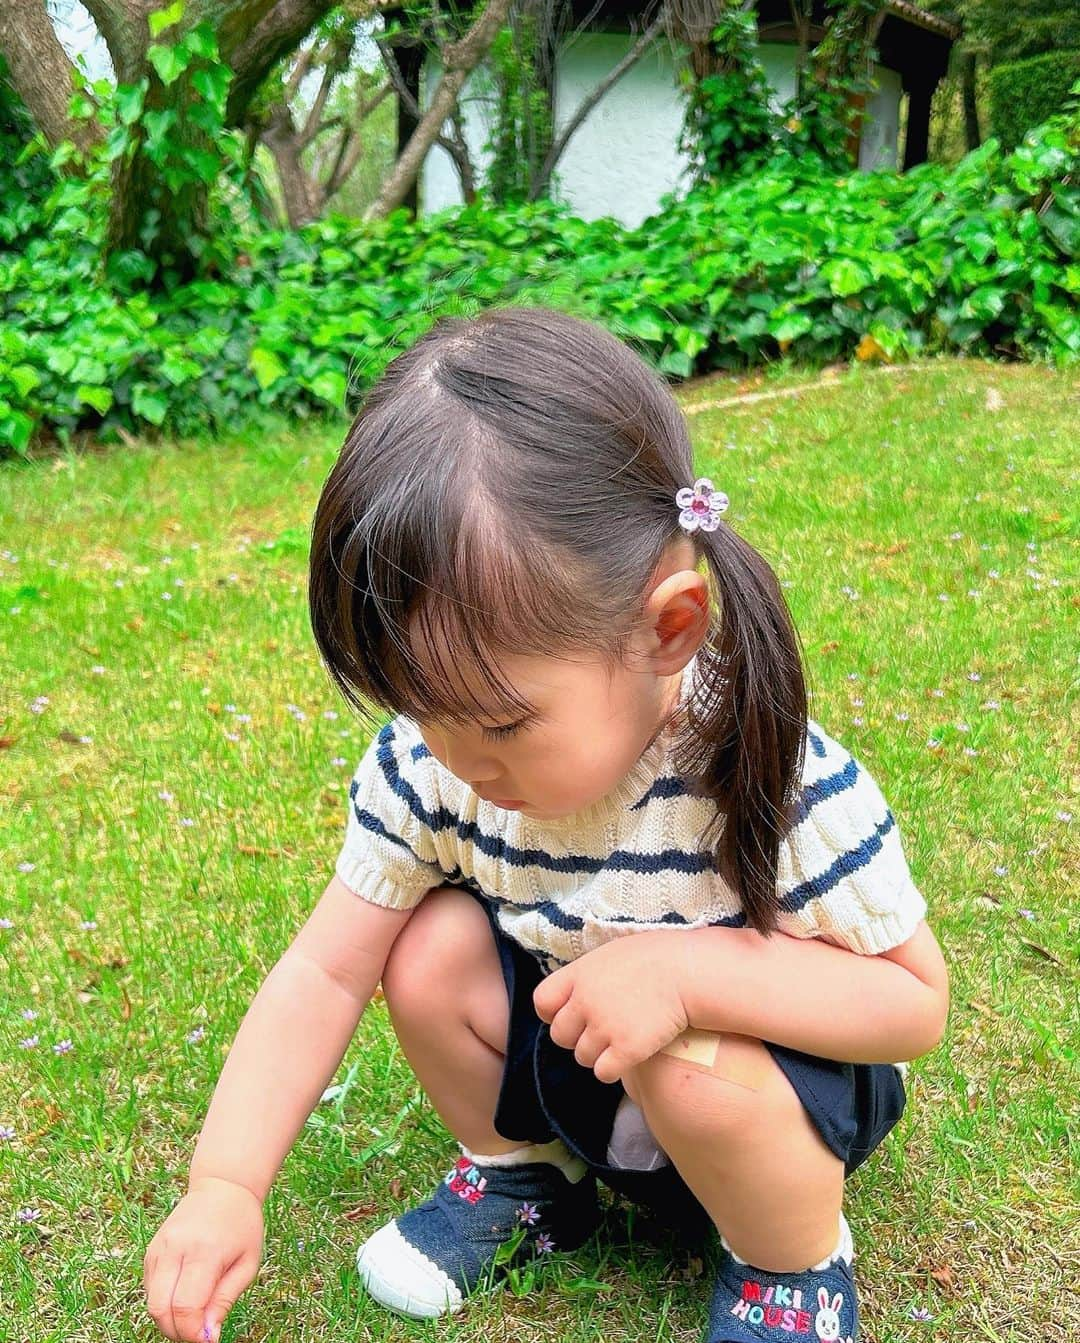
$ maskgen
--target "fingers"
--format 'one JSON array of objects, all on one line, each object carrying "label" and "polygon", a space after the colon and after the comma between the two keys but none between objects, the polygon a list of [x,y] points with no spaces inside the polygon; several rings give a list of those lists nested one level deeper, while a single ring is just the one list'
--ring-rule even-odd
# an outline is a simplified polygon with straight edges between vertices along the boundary
[{"label": "fingers", "polygon": [[534,990],[533,999],[535,1009],[541,1020],[550,1023],[569,998],[572,992],[573,981],[564,968],[555,972],[543,980]]},{"label": "fingers", "polygon": [[254,1279],[258,1270],[259,1262],[258,1257],[244,1254],[240,1257],[221,1277],[206,1309],[206,1322],[210,1329],[210,1343],[217,1343],[222,1322],[237,1300]]},{"label": "fingers", "polygon": [[550,1033],[553,1042],[566,1049],[574,1049],[582,1033],[586,1028],[586,1017],[581,1007],[570,998],[556,1013],[551,1020]]},{"label": "fingers", "polygon": [[620,1080],[628,1065],[625,1059],[609,1045],[596,1058],[592,1066],[595,1075],[601,1082],[612,1083]]},{"label": "fingers", "polygon": [[580,1035],[574,1048],[575,1059],[583,1067],[592,1068],[598,1057],[606,1050],[608,1043],[606,1037],[600,1035],[594,1029],[586,1027]]},{"label": "fingers", "polygon": [[222,1263],[220,1255],[196,1251],[186,1254],[172,1294],[171,1309],[177,1337],[187,1343],[206,1343],[204,1330],[206,1307],[221,1275]]},{"label": "fingers", "polygon": [[183,1255],[170,1255],[166,1250],[152,1256],[148,1249],[146,1267],[144,1273],[144,1288],[148,1311],[163,1334],[175,1343],[178,1338],[172,1310],[173,1291],[183,1266]]}]

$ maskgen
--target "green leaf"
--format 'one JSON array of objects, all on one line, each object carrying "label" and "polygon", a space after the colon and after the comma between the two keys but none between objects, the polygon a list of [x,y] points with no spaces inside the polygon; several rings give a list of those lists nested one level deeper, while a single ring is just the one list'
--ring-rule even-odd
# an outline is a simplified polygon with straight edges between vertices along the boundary
[{"label": "green leaf", "polygon": [[97,386],[79,385],[76,395],[77,401],[86,403],[104,416],[113,405],[113,395],[111,390],[105,387]]},{"label": "green leaf", "polygon": [[166,29],[179,23],[183,16],[185,7],[184,0],[177,0],[172,4],[159,10],[151,12],[148,16],[149,28],[151,37],[155,39]]},{"label": "green leaf", "polygon": [[226,66],[218,64],[195,71],[192,76],[192,84],[202,98],[216,107],[222,105],[232,78],[232,72]]},{"label": "green leaf", "polygon": [[148,82],[145,78],[135,85],[119,85],[116,91],[116,100],[117,114],[121,123],[128,126],[132,125],[137,121],[143,110],[145,93],[148,87]]},{"label": "green leaf", "polygon": [[0,401],[0,443],[6,443],[21,455],[25,454],[33,428],[33,421],[30,416],[20,411],[7,408],[4,402]]},{"label": "green leaf", "polygon": [[55,346],[47,353],[46,362],[50,370],[63,377],[70,373],[76,362],[76,353],[66,346]]},{"label": "green leaf", "polygon": [[832,293],[841,297],[846,297],[854,294],[867,287],[871,278],[869,271],[859,263],[849,257],[841,257],[824,264],[821,274],[828,284]]},{"label": "green leaf", "polygon": [[312,390],[319,398],[328,402],[336,408],[341,408],[344,403],[347,386],[346,378],[340,372],[326,371],[317,376],[310,384]]},{"label": "green leaf", "polygon": [[133,387],[132,398],[132,407],[135,414],[141,418],[156,426],[160,426],[164,421],[167,411],[167,402],[161,394],[150,389],[148,385],[139,383]]},{"label": "green leaf", "polygon": [[175,82],[186,69],[190,61],[190,54],[182,44],[173,47],[160,44],[152,44],[147,51],[147,58],[154,67],[162,83],[168,87]]},{"label": "green leaf", "polygon": [[219,50],[213,27],[204,21],[186,35],[184,41],[185,46],[190,55],[197,56],[208,61],[218,60]]},{"label": "green leaf", "polygon": [[261,388],[265,390],[282,378],[287,371],[285,366],[274,352],[257,346],[252,349],[248,363]]},{"label": "green leaf", "polygon": [[28,365],[20,364],[7,369],[5,376],[15,387],[21,397],[25,397],[31,390],[40,385],[41,379],[36,369]]},{"label": "green leaf", "polygon": [[813,321],[809,314],[798,312],[787,314],[768,323],[768,332],[779,341],[793,341],[812,329]]}]

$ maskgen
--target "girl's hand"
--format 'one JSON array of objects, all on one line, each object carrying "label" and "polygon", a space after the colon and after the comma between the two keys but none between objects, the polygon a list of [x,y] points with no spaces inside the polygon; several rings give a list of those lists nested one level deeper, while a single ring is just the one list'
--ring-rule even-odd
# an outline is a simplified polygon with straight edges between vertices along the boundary
[{"label": "girl's hand", "polygon": [[553,1042],[573,1051],[578,1063],[592,1068],[599,1080],[612,1083],[679,1036],[689,1026],[680,988],[685,979],[682,964],[688,947],[677,931],[630,934],[596,948],[548,977],[534,990],[534,1005],[540,1018],[549,1023]]},{"label": "girl's hand", "polygon": [[144,1261],[144,1290],[150,1315],[168,1339],[217,1343],[222,1322],[230,1309],[255,1276],[261,1260],[263,1241],[262,1204],[249,1189],[222,1178],[198,1179],[155,1234],[147,1249]]}]

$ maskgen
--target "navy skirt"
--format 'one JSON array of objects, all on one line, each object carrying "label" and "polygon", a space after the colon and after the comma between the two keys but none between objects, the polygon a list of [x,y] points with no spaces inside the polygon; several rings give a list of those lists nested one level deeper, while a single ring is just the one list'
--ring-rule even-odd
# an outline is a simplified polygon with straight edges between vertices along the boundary
[{"label": "navy skirt", "polygon": [[[495,1130],[510,1141],[546,1142],[558,1137],[612,1189],[679,1222],[698,1220],[704,1212],[672,1163],[651,1171],[632,1171],[608,1165],[607,1148],[616,1110],[625,1092],[621,1083],[605,1083],[576,1061],[572,1051],[556,1045],[533,1007],[532,993],[544,976],[537,960],[499,929],[492,906],[484,900],[500,960],[510,1006],[504,1070],[494,1121]],[[900,1071],[891,1063],[855,1064],[824,1059],[764,1040],[764,1044],[793,1087],[825,1143],[844,1163],[845,1178],[861,1165],[895,1125],[904,1110],[906,1094]]]}]

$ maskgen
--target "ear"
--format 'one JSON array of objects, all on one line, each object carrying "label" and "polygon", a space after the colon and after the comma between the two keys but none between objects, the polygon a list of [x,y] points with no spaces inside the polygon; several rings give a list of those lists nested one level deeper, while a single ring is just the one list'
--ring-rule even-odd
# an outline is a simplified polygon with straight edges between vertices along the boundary
[{"label": "ear", "polygon": [[693,569],[681,569],[664,578],[649,595],[642,617],[645,647],[658,674],[666,674],[685,665],[704,641],[709,626],[709,595],[706,579]]}]

